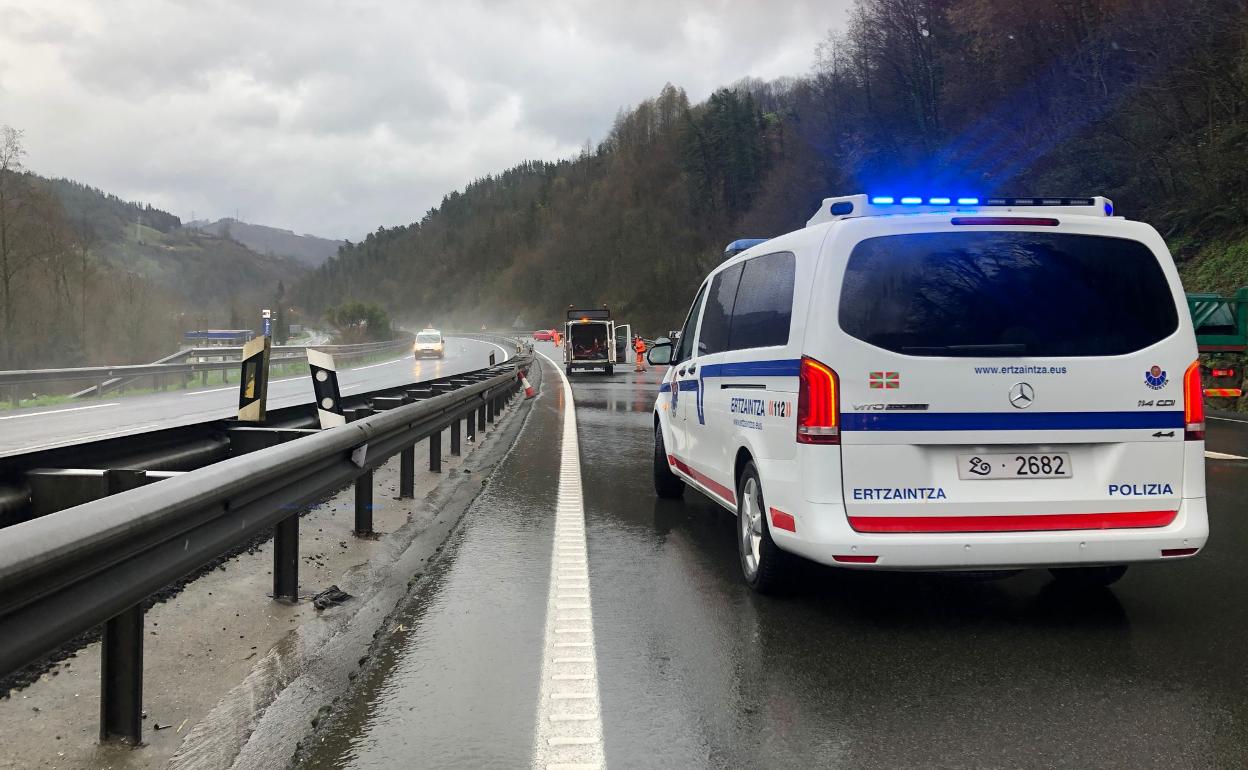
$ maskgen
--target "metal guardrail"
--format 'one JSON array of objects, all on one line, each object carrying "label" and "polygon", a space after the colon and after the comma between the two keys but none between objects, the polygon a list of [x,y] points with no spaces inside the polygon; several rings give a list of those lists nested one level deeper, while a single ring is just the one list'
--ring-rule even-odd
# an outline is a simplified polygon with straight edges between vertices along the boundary
[{"label": "metal guardrail", "polygon": [[356,410],[354,421],[328,431],[234,425],[255,451],[184,473],[164,473],[151,480],[143,470],[105,470],[102,477],[109,496],[5,528],[0,548],[0,676],[11,673],[103,623],[101,737],[139,741],[142,675],[143,601],[152,594],[271,529],[274,534],[274,597],[297,601],[298,519],[302,509],[350,483],[355,483],[355,531],[361,535],[372,534],[372,471],[394,455],[400,455],[400,496],[413,496],[416,444],[428,440],[430,470],[441,471],[441,431],[451,427],[451,455],[460,454],[461,422],[470,440],[499,414],[519,389],[517,370],[528,366],[530,359],[521,355],[495,367],[403,389],[391,397],[373,397],[374,410]]}]

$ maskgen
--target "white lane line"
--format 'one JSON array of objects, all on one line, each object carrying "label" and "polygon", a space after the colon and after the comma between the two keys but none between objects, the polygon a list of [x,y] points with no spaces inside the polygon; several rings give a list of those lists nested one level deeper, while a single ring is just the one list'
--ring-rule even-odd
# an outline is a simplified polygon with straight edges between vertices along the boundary
[{"label": "white lane line", "polygon": [[412,354],[401,358],[369,365],[342,370],[343,372],[350,371],[359,371],[372,368],[389,365],[414,358],[414,354]]},{"label": "white lane line", "polygon": [[59,447],[65,445],[85,442],[91,440],[131,434],[168,426],[163,426],[157,423],[149,423],[130,426],[122,429],[94,434],[73,437],[39,445],[22,446],[16,451],[25,452],[30,452]]},{"label": "white lane line", "polygon": [[[561,465],[555,513],[555,531],[551,547],[550,577],[537,719],[532,766],[544,770],[566,767],[604,768],[605,762],[588,571],[583,493],[573,392],[561,366],[542,353],[562,381],[562,416]],[[567,591],[576,592],[578,616],[567,616]],[[567,648],[577,648],[576,657],[568,657]],[[578,641],[561,641],[570,637]]]},{"label": "white lane line", "polygon": [[1207,450],[1205,452],[1205,457],[1209,459],[1230,460],[1248,460],[1248,457]]},{"label": "white lane line", "polygon": [[0,420],[9,420],[65,413],[116,406],[119,405],[116,401],[111,403],[99,404],[62,409],[0,417]]}]

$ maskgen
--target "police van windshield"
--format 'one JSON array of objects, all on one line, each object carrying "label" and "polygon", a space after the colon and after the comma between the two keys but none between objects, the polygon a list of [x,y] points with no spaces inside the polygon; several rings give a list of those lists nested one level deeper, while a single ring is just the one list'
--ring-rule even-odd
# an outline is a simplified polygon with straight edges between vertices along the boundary
[{"label": "police van windshield", "polygon": [[1137,351],[1170,336],[1179,326],[1171,288],[1153,252],[1142,243],[1128,239],[1060,233],[972,232],[908,234],[870,238],[856,245],[848,260],[838,316],[843,331],[872,345],[906,355],[988,357],[1035,356],[1111,356]]}]

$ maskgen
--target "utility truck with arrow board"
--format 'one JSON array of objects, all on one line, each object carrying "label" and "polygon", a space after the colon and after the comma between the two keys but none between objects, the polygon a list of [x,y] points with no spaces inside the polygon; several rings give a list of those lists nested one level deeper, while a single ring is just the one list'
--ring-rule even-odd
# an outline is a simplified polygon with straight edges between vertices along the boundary
[{"label": "utility truck with arrow board", "polygon": [[597,369],[608,375],[613,374],[615,364],[620,361],[617,338],[623,333],[625,341],[631,339],[629,325],[616,326],[606,305],[598,309],[579,309],[569,305],[565,327],[564,353],[566,370],[569,374],[575,369]]}]

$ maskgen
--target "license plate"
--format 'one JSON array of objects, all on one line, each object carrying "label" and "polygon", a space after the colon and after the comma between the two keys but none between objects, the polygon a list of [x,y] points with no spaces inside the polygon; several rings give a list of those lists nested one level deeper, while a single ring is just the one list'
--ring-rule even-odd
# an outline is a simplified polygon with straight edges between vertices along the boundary
[{"label": "license plate", "polygon": [[993,479],[1033,479],[1070,478],[1074,473],[1068,453],[1006,453],[962,454],[957,456],[959,478],[966,480]]}]

